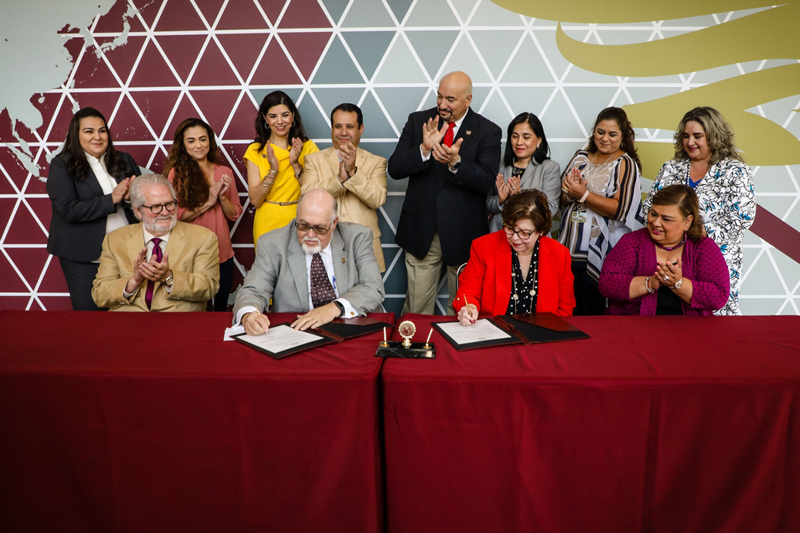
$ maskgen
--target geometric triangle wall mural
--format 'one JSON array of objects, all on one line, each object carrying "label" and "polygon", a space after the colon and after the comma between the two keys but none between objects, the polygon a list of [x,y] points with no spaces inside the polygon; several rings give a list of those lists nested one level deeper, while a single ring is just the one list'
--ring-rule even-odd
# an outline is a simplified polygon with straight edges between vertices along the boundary
[{"label": "geometric triangle wall mural", "polygon": [[[364,109],[363,148],[388,159],[410,112],[434,106],[438,80],[449,71],[463,70],[473,78],[473,108],[505,130],[510,120],[522,111],[534,112],[541,119],[551,147],[551,158],[563,167],[585,142],[597,112],[610,105],[625,106],[631,115],[653,102],[703,88],[712,107],[728,83],[747,91],[749,80],[775,78],[789,81],[768,95],[742,98],[742,120],[757,119],[780,131],[790,153],[781,159],[754,148],[743,155],[753,169],[758,207],[757,225],[745,237],[740,304],[744,314],[800,314],[800,159],[791,159],[800,152],[800,79],[797,54],[780,54],[775,47],[734,58],[725,46],[704,52],[720,56],[718,63],[686,62],[693,72],[679,72],[681,63],[650,61],[649,71],[637,71],[624,48],[679,38],[701,39],[707,29],[723,31],[735,22],[743,27],[769,15],[769,8],[737,12],[674,14],[667,20],[615,20],[601,17],[595,22],[541,19],[558,16],[557,5],[540,14],[532,1],[528,13],[516,13],[488,0],[286,0],[74,0],[68,3],[52,0],[46,10],[33,1],[5,9],[0,26],[0,221],[0,309],[61,310],[71,308],[59,261],[45,251],[52,209],[45,189],[51,159],[60,152],[71,116],[79,107],[94,106],[108,118],[115,146],[131,154],[141,167],[160,173],[178,123],[191,116],[201,117],[214,127],[226,165],[233,168],[245,214],[230,227],[237,265],[234,290],[254,261],[252,230],[254,210],[248,200],[244,153],[254,136],[253,122],[262,96],[280,88],[297,102],[309,137],[322,149],[331,145],[329,111],[340,102],[354,102]],[[401,312],[406,284],[404,254],[393,241],[407,181],[389,179],[387,202],[378,210],[385,260],[386,310]],[[662,154],[671,144],[675,122],[634,124],[645,168],[643,186],[646,194],[664,158],[645,161],[646,154]],[[575,58],[584,53],[611,58],[597,69]],[[736,129],[740,149],[751,145],[751,130]],[[443,312],[446,298],[440,298],[438,312]],[[735,115],[726,113],[736,128]]]}]

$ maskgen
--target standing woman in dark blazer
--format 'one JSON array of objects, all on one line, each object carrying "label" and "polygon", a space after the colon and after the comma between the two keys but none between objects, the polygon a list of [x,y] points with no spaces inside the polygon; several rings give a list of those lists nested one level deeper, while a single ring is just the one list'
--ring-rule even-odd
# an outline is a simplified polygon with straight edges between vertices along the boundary
[{"label": "standing woman in dark blazer", "polygon": [[130,208],[129,191],[131,180],[141,174],[138,166],[130,155],[115,150],[103,115],[94,108],[86,107],[78,111],[71,119],[67,136],[62,151],[52,160],[46,186],[53,209],[47,248],[49,253],[58,257],[66,280],[74,310],[100,310],[94,303],[91,296],[92,284],[96,275],[105,235],[116,229],[138,221]]}]

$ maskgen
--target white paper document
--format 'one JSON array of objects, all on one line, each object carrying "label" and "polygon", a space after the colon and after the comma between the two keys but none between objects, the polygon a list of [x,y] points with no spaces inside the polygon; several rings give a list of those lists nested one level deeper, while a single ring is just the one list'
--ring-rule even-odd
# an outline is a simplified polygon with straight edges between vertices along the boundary
[{"label": "white paper document", "polygon": [[266,334],[257,336],[243,335],[237,338],[244,340],[253,345],[264,349],[274,353],[279,353],[306,344],[320,340],[320,336],[302,331],[298,331],[286,325],[278,325],[269,328]]},{"label": "white paper document", "polygon": [[470,326],[463,326],[458,322],[437,323],[438,327],[449,336],[458,345],[468,344],[501,339],[510,339],[512,336],[486,319],[478,319],[476,323]]}]

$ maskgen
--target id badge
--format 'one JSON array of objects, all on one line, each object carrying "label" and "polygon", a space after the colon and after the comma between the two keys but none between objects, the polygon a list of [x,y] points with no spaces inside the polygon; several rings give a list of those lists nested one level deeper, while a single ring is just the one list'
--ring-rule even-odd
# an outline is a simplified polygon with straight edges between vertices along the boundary
[{"label": "id badge", "polygon": [[571,221],[574,223],[585,223],[587,219],[586,215],[586,211],[574,211],[571,215]]}]

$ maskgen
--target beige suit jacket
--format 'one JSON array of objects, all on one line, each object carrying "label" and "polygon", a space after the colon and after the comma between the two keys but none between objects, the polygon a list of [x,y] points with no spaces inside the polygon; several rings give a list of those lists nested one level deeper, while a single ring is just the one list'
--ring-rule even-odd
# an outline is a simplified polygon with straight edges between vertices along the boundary
[{"label": "beige suit jacket", "polygon": [[145,297],[149,281],[145,280],[130,299],[125,299],[123,293],[126,283],[133,275],[134,263],[140,250],[145,246],[142,224],[128,225],[105,236],[98,272],[93,285],[92,295],[95,302],[100,308],[108,308],[113,311],[204,311],[208,300],[213,298],[219,287],[219,249],[216,234],[203,227],[178,221],[171,232],[166,247],[169,264],[174,277],[172,290],[169,294],[161,283],[156,283],[151,309],[146,306]]},{"label": "beige suit jacket", "polygon": [[339,221],[356,223],[371,228],[373,236],[373,250],[381,272],[386,271],[380,240],[380,233],[376,210],[384,204],[387,194],[386,159],[358,148],[356,158],[356,173],[342,184],[338,181],[339,169],[339,160],[335,149],[331,147],[319,152],[307,155],[302,180],[302,193],[315,189],[323,189],[331,193],[337,200]]}]

